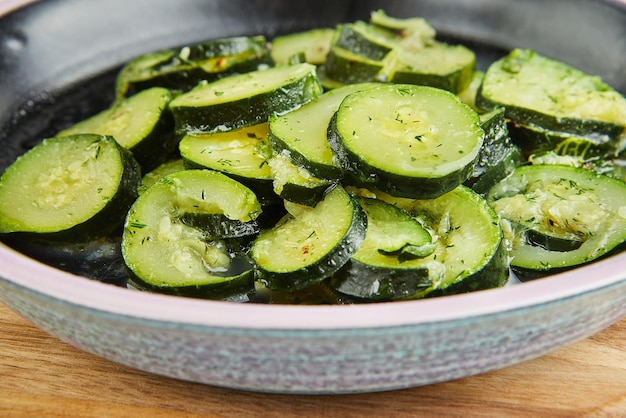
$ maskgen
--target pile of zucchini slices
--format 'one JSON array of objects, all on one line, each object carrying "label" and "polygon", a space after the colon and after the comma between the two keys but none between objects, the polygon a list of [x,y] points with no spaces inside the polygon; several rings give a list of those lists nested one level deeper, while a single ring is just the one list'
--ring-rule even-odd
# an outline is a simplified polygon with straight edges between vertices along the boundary
[{"label": "pile of zucchini slices", "polygon": [[225,38],[144,55],[128,63],[118,74],[115,102],[107,109],[48,138],[17,159],[0,178],[0,233],[5,243],[62,267],[99,280],[121,273],[124,285],[138,289],[192,297],[237,301],[302,304],[351,303],[415,299],[500,287],[508,281],[510,268],[523,278],[543,276],[583,264],[620,250],[626,236],[626,186],[619,158],[626,136],[626,99],[597,78],[528,49],[516,49],[479,72],[473,50],[439,41],[430,23],[420,18],[399,19],[376,10],[368,20],[280,36],[269,41],[263,36]]}]

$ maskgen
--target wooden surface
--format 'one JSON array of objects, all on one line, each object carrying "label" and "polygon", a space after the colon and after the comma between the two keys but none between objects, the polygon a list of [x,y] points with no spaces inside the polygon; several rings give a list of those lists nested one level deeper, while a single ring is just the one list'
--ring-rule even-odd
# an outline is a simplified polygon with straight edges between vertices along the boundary
[{"label": "wooden surface", "polygon": [[0,417],[186,417],[190,416],[233,417],[414,417],[430,416],[461,417],[483,416],[508,417],[626,417],[626,318],[600,333],[543,357],[491,373],[430,386],[383,393],[327,396],[274,395],[242,392],[169,379],[134,370],[80,351],[41,331],[0,303]]}]

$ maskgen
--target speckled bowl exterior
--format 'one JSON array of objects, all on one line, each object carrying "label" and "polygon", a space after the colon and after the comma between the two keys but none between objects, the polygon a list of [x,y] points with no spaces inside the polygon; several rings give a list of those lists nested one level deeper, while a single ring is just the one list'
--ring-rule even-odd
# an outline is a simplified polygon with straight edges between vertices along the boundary
[{"label": "speckled bowl exterior", "polygon": [[616,257],[591,266],[544,280],[492,290],[430,300],[354,306],[268,306],[196,300],[136,292],[76,277],[37,263],[7,248],[0,248],[0,263],[4,279],[0,279],[0,300],[42,329],[83,350],[128,366],[160,375],[225,387],[257,391],[309,394],[371,392],[418,386],[459,378],[497,369],[539,356],[599,331],[626,315],[626,275],[623,271],[624,257]]},{"label": "speckled bowl exterior", "polygon": [[[165,376],[224,387],[264,392],[318,394],[383,391],[431,384],[486,372],[535,358],[597,332],[626,316],[626,253],[547,278],[497,289],[425,300],[345,306],[281,306],[208,301],[139,292],[87,279],[41,264],[0,243],[0,301],[42,329],[77,348],[131,367]],[[618,2],[515,0],[455,1],[451,0],[345,1],[294,2],[287,0],[245,2],[238,0],[185,0],[177,3],[165,0],[44,0],[21,14],[22,6],[30,1],[12,0],[0,3],[0,17],[11,11],[13,18],[0,22],[0,91],[0,127],[20,123],[21,111],[11,114],[22,99],[34,111],[27,98],[74,79],[87,78],[121,64],[141,52],[213,37],[247,33],[276,33],[352,20],[382,6],[392,15],[424,15],[440,30],[475,40],[488,40],[505,49],[519,43],[564,57],[574,65],[596,71],[609,83],[626,90],[626,40],[625,8]],[[5,135],[0,131],[0,163],[6,164],[8,152],[16,155],[24,144]],[[105,13],[114,3],[128,12],[117,14]],[[547,22],[561,21],[557,36]]]}]

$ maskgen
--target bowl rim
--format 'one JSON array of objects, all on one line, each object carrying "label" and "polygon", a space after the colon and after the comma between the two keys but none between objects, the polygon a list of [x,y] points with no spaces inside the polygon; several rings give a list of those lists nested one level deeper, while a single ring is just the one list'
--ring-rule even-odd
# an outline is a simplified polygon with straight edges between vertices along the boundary
[{"label": "bowl rim", "polygon": [[[135,319],[219,328],[269,330],[330,330],[393,327],[444,322],[498,314],[510,311],[530,308],[579,296],[621,283],[626,284],[626,252],[608,257],[602,260],[545,278],[511,286],[429,299],[366,304],[313,306],[273,305],[205,300],[135,291],[89,279],[60,270],[35,260],[0,243],[0,281],[6,281],[36,294],[82,308]],[[40,0],[4,0],[0,5],[0,17],[26,6]],[[604,2],[624,7],[622,0],[604,0]]]},{"label": "bowl rim", "polygon": [[429,299],[348,305],[274,305],[206,300],[136,291],[71,274],[34,260],[0,243],[0,278],[35,293],[82,308],[134,319],[218,328],[266,330],[329,330],[413,326],[423,324],[445,322],[499,314],[516,310],[527,309],[587,294],[620,283],[626,284],[626,253],[618,254],[572,270],[556,274],[550,277],[504,287]]}]

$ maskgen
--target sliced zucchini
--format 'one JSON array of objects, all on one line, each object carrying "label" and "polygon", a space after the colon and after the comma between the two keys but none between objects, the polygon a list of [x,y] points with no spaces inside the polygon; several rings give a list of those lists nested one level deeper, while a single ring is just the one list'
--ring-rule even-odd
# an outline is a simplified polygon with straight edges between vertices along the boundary
[{"label": "sliced zucchini", "polygon": [[[234,252],[232,243],[221,239],[225,236],[232,237],[231,231],[245,223],[254,223],[261,212],[260,204],[251,190],[221,173],[208,170],[184,170],[165,176],[143,193],[132,206],[126,219],[122,240],[122,253],[126,264],[131,272],[131,282],[136,288],[188,296],[216,299],[234,298],[254,292],[254,277],[252,265],[246,261],[245,255]],[[228,236],[214,234],[225,225],[228,229]]]},{"label": "sliced zucchini", "polygon": [[365,213],[355,199],[340,186],[335,186],[314,208],[285,203],[289,213],[275,227],[261,232],[252,244],[251,255],[257,270],[257,277],[268,289],[292,291],[305,288],[320,282],[334,273],[354,254],[364,240],[367,222]]},{"label": "sliced zucchini", "polygon": [[181,157],[187,165],[195,168],[202,167],[245,178],[256,179],[263,181],[272,181],[272,172],[267,162],[273,153],[268,140],[268,123],[259,124],[231,131],[200,135],[187,135],[181,139],[179,146]]},{"label": "sliced zucchini", "polygon": [[409,261],[429,256],[437,248],[429,232],[407,212],[381,200],[370,198],[360,198],[359,202],[367,214],[367,230],[365,239],[361,247],[341,269],[331,277],[329,285],[340,293],[353,297],[370,300],[385,301],[403,299],[430,288],[432,284],[427,267],[420,262],[413,263]]},{"label": "sliced zucchini", "polygon": [[461,45],[449,45],[445,43],[433,41],[418,50],[412,49],[395,49],[385,57],[385,71],[390,82],[400,84],[410,84],[425,85],[439,88],[458,93],[467,88],[473,78],[476,59],[475,52]]},{"label": "sliced zucchini", "polygon": [[402,18],[397,18],[389,16],[381,9],[379,9],[370,13],[370,23],[375,26],[394,32],[398,38],[402,46],[411,49],[417,49],[435,39],[436,31],[427,20],[420,17]]},{"label": "sliced zucchini", "polygon": [[469,186],[475,191],[482,195],[486,194],[490,188],[503,178],[510,174],[516,167],[526,162],[520,150],[512,141],[508,132],[507,120],[505,118],[503,108],[497,108],[492,111],[480,115],[481,126],[486,135],[476,164],[472,174],[465,184]]},{"label": "sliced zucchini", "polygon": [[[511,266],[515,268],[545,271],[575,266],[592,261],[606,254],[626,241],[626,183],[580,168],[561,165],[531,165],[519,167],[509,176],[494,186],[487,195],[488,201],[500,217],[522,227],[510,228]],[[569,250],[563,241],[570,241]]]},{"label": "sliced zucchini", "polygon": [[109,136],[89,134],[45,139],[10,165],[0,179],[0,234],[11,233],[21,233],[47,239],[77,242],[85,242],[105,236],[119,227],[136,196],[141,177],[139,167],[132,155]]},{"label": "sliced zucchini", "polygon": [[338,26],[336,36],[333,41],[333,45],[374,61],[382,61],[385,57],[395,46],[397,41],[395,33],[378,26],[372,25],[362,21],[343,24]]},{"label": "sliced zucchini", "polygon": [[330,50],[323,68],[324,73],[327,78],[335,83],[344,84],[349,84],[369,82],[383,82],[388,81],[388,77],[383,73],[384,67],[383,62],[367,58],[333,44]]},{"label": "sliced zucchini", "polygon": [[305,62],[316,65],[320,65],[324,63],[332,42],[336,30],[332,28],[315,28],[310,30],[275,37],[272,41],[271,46],[271,56],[276,64],[288,64],[293,56],[303,52]]},{"label": "sliced zucchini", "polygon": [[322,93],[322,88],[316,73],[316,67],[307,63],[275,67],[220,79],[211,83],[203,83],[188,92],[178,96],[170,102],[170,108],[174,116],[176,132],[180,134],[199,134],[220,132],[267,122],[270,115],[286,113],[303,105]]},{"label": "sliced zucchini", "polygon": [[520,150],[516,146],[512,146],[501,156],[499,160],[493,162],[493,165],[489,166],[476,177],[472,176],[464,184],[476,192],[483,196],[485,196],[492,187],[510,174],[518,167],[525,164],[527,161],[523,156]]},{"label": "sliced zucchini", "polygon": [[380,85],[376,83],[359,83],[334,89],[319,96],[298,109],[283,115],[270,117],[269,126],[269,139],[274,149],[279,153],[285,150],[293,160],[294,165],[303,167],[314,176],[326,179],[338,179],[342,177],[342,171],[327,141],[327,130],[330,121],[343,99],[349,94]]},{"label": "sliced zucchini", "polygon": [[112,136],[123,147],[130,150],[144,171],[150,171],[164,161],[176,149],[177,141],[173,133],[173,120],[167,106],[172,99],[172,93],[165,88],[155,87],[144,91],[132,97],[123,100],[114,104],[109,108],[56,134],[56,136],[66,136],[87,133]]},{"label": "sliced zucchini", "polygon": [[608,141],[616,141],[623,135],[626,124],[626,100],[623,95],[601,81],[598,77],[589,75],[566,64],[549,58],[527,49],[515,49],[505,57],[495,62],[487,69],[477,96],[477,105],[484,109],[491,109],[495,106],[505,106],[507,118],[519,124],[534,126],[548,130],[584,136],[589,135],[606,136]]},{"label": "sliced zucchini", "polygon": [[132,95],[142,90],[157,86],[175,90],[188,91],[201,81],[212,81],[219,78],[237,73],[243,73],[256,70],[263,66],[268,66],[273,64],[265,37],[261,36],[236,37],[217,39],[206,42],[184,46],[176,50],[170,49],[142,55],[127,63],[119,73],[116,82],[116,95],[118,99]]},{"label": "sliced zucchini", "polygon": [[482,197],[465,186],[460,186],[435,199],[418,200],[393,197],[377,191],[368,193],[409,213],[421,223],[430,233],[436,246],[435,250],[428,255],[401,263],[403,268],[426,269],[432,285],[408,297],[412,299],[459,293],[503,286],[508,279],[508,260],[498,216]]},{"label": "sliced zucchini", "polygon": [[478,108],[475,103],[477,92],[480,87],[482,80],[484,76],[484,72],[479,70],[474,70],[472,78],[467,86],[456,94],[461,98],[461,100],[469,105],[474,109],[482,113],[483,111]]},{"label": "sliced zucchini", "polygon": [[479,118],[475,111],[450,92],[426,86],[382,84],[377,87],[350,94],[342,102],[331,122],[328,133],[328,140],[342,167],[352,178],[346,182],[354,182],[356,186],[371,187],[396,196],[416,198],[433,198],[441,195],[463,183],[471,175],[483,141],[484,133],[480,126]]},{"label": "sliced zucchini", "polygon": [[221,172],[251,188],[264,205],[277,201],[273,188],[274,177],[268,162],[273,152],[268,140],[268,123],[259,124],[224,132],[219,132],[208,134],[187,135],[182,138],[179,145],[179,151],[186,167],[191,169],[206,168]]},{"label": "sliced zucchini", "polygon": [[512,139],[519,148],[527,155],[553,151],[560,155],[571,155],[586,158],[600,157],[604,158],[617,155],[623,146],[620,141],[612,140],[606,135],[590,134],[584,135],[579,135],[554,131],[531,125],[524,125],[512,122],[510,131]]},{"label": "sliced zucchini", "polygon": [[330,180],[316,178],[304,168],[293,164],[292,159],[289,155],[288,151],[284,151],[271,157],[268,162],[274,178],[273,183],[274,192],[282,199],[296,203],[309,206],[315,206],[323,197],[329,188],[336,183]]},{"label": "sliced zucchini", "polygon": [[176,172],[181,171],[185,169],[184,161],[181,158],[177,158],[163,163],[143,176],[141,182],[138,192],[140,194],[144,192],[148,188],[155,183],[161,178],[169,174]]}]

